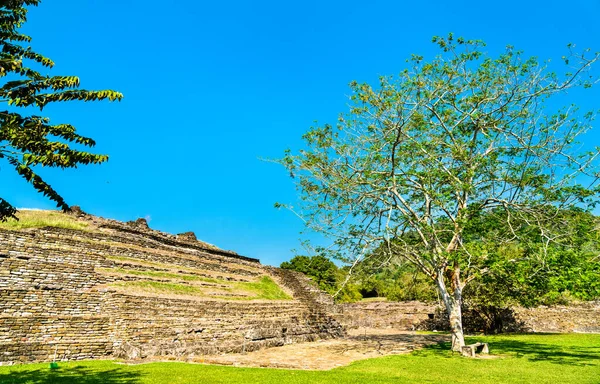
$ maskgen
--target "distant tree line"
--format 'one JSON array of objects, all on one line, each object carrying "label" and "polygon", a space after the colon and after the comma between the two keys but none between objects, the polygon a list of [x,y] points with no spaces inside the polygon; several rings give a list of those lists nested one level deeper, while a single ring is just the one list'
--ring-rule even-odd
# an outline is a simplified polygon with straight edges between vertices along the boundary
[{"label": "distant tree line", "polygon": [[[466,306],[488,311],[497,310],[515,305],[530,307],[540,305],[553,305],[600,299],[600,217],[575,209],[563,211],[556,219],[555,225],[561,228],[564,237],[544,247],[539,238],[539,232],[533,230],[528,233],[526,226],[518,240],[505,244],[494,243],[498,231],[504,230],[505,221],[500,211],[483,215],[472,222],[465,232],[465,245],[477,252],[486,271],[482,277],[466,288],[464,293]],[[345,282],[350,268],[346,266],[339,267],[324,256],[298,256],[281,264],[282,268],[295,270],[310,276],[323,290],[336,295],[337,302],[354,302],[366,298],[380,297],[392,301],[418,300],[432,303],[438,300],[435,288],[423,274],[412,264],[376,252],[353,268],[350,279]],[[402,241],[410,241],[409,233]]]}]

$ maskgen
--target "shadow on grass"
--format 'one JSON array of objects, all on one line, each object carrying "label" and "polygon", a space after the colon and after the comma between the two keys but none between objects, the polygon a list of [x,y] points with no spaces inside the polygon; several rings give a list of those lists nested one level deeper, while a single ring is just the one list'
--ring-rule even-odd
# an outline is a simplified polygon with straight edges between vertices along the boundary
[{"label": "shadow on grass", "polygon": [[[542,361],[558,364],[577,366],[589,366],[600,365],[600,347],[594,346],[584,346],[562,345],[539,343],[531,341],[524,341],[510,338],[500,339],[485,340],[485,337],[477,338],[473,338],[466,339],[467,344],[473,343],[479,341],[489,341],[490,353],[494,355],[511,355],[517,358],[525,359],[533,362]],[[459,354],[450,350],[451,346],[450,342],[445,342],[426,347],[413,353],[416,356],[432,356],[450,358]]]},{"label": "shadow on grass", "polygon": [[0,373],[0,383],[5,384],[70,384],[74,383],[81,384],[139,384],[140,374],[136,372],[127,371],[121,368],[100,371],[80,366],[53,369],[44,368],[33,370],[15,371],[7,373]]},{"label": "shadow on grass", "polygon": [[514,354],[518,358],[524,358],[530,361],[542,361],[577,366],[591,366],[600,364],[600,351],[598,348],[589,346],[563,346],[552,344],[537,343],[533,342],[516,340],[505,339],[505,340],[494,341],[495,348],[490,345],[491,350],[496,350],[500,353]]}]

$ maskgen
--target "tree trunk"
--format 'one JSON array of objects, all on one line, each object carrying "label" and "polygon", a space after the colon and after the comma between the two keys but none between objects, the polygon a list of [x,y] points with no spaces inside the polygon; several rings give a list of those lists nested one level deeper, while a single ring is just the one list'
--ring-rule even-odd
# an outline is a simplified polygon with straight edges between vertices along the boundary
[{"label": "tree trunk", "polygon": [[[462,313],[461,308],[462,296],[462,292],[460,288],[460,284],[456,284],[453,288],[454,292],[450,294],[447,289],[444,279],[444,275],[442,271],[438,271],[438,275],[436,283],[441,297],[444,302],[449,317],[449,321],[452,337],[452,350],[460,352],[462,347],[466,345],[465,344],[462,323]],[[457,271],[456,270],[452,277],[458,279]]]}]

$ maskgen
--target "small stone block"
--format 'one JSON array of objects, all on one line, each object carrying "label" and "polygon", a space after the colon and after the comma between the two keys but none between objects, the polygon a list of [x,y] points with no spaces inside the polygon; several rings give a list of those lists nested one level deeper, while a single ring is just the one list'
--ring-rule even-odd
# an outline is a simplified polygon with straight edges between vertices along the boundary
[{"label": "small stone block", "polygon": [[481,354],[489,354],[489,350],[488,343],[480,343],[483,344],[480,351],[478,352]]},{"label": "small stone block", "polygon": [[466,357],[475,357],[475,348],[471,345],[466,345],[468,346],[463,346],[461,349],[461,354]]},{"label": "small stone block", "polygon": [[475,357],[476,353],[485,354],[489,354],[489,348],[488,343],[481,343],[479,342],[474,344],[463,346],[461,349],[461,354],[466,357]]}]

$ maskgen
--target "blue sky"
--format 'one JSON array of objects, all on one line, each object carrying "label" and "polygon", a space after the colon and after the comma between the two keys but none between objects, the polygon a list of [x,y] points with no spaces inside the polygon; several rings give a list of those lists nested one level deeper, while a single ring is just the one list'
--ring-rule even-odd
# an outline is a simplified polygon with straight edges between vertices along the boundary
[{"label": "blue sky", "polygon": [[[291,212],[273,209],[274,202],[293,203],[296,198],[293,184],[282,167],[258,159],[280,157],[286,148],[299,148],[301,135],[315,122],[335,122],[337,115],[347,109],[348,83],[352,80],[374,82],[378,76],[399,73],[412,52],[430,58],[437,53],[430,37],[454,32],[458,36],[486,40],[489,52],[497,52],[509,43],[535,57],[560,59],[568,42],[600,52],[600,0],[526,2],[439,1],[417,2],[387,1],[221,1],[217,2],[182,0],[173,3],[151,0],[47,0],[32,10],[24,31],[33,37],[32,47],[57,62],[50,75],[79,75],[83,89],[116,89],[126,96],[121,103],[69,103],[50,106],[43,112],[56,123],[73,123],[81,133],[97,139],[96,152],[110,154],[109,163],[72,170],[42,170],[41,174],[72,203],[93,214],[123,220],[148,217],[153,228],[174,233],[192,230],[201,239],[275,265],[293,256],[291,249],[298,248],[302,224]],[[52,204],[39,195],[7,167],[1,167],[0,178],[2,196],[18,207],[54,208]],[[598,91],[593,97],[576,95],[576,104],[598,108]],[[596,142],[600,136],[597,132],[589,139]]]}]

